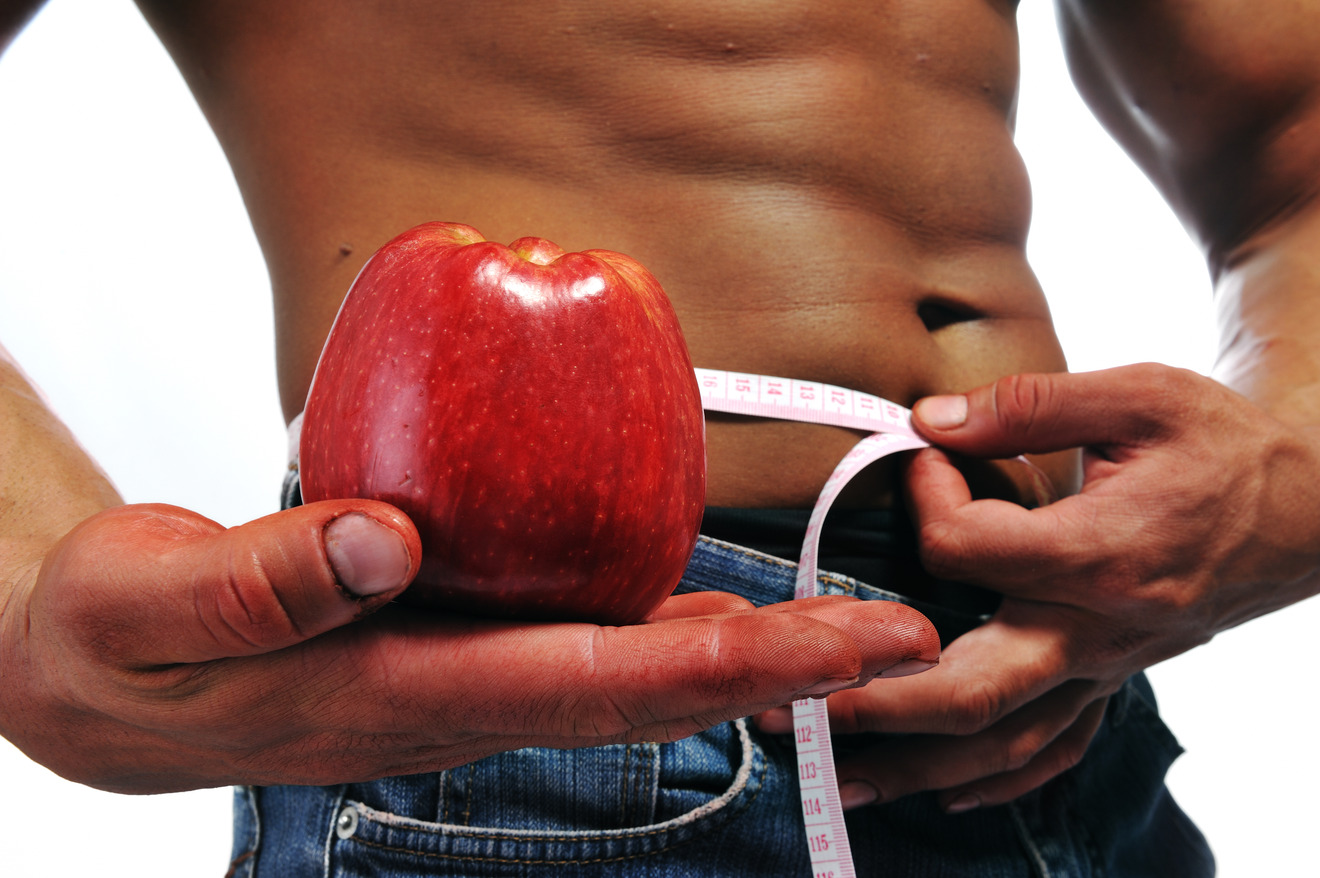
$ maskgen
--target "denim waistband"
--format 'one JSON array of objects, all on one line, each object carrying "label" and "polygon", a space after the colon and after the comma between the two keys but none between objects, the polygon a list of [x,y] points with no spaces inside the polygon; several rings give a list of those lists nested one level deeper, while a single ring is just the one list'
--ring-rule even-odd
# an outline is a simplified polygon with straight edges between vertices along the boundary
[{"label": "denim waistband", "polygon": [[[701,535],[676,592],[723,591],[738,594],[757,606],[793,600],[798,564],[794,561],[777,557],[743,546]],[[901,583],[872,584],[832,571],[820,570],[817,577],[820,594],[848,596],[864,600],[887,600],[900,602],[913,607],[928,617],[936,627],[944,644],[985,622],[990,613],[968,611],[915,598],[896,589]]]}]

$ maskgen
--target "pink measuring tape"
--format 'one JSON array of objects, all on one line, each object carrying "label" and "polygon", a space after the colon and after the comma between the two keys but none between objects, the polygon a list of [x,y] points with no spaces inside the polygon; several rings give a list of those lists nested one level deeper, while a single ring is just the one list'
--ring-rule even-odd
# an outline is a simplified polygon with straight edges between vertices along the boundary
[{"label": "pink measuring tape", "polygon": [[[828,511],[844,486],[865,467],[891,454],[930,446],[911,426],[911,412],[903,406],[869,394],[817,382],[698,368],[695,372],[705,410],[853,428],[871,431],[838,464],[820,493],[809,520],[796,577],[795,600],[818,595],[817,560],[820,530]],[[794,732],[804,825],[814,878],[856,878],[839,794],[825,699],[808,699],[793,702]],[[1028,464],[1043,503],[1054,494],[1042,472]]]},{"label": "pink measuring tape", "polygon": [[[823,383],[698,368],[696,374],[705,410],[855,428],[872,431],[843,458],[825,484],[811,514],[799,561],[794,598],[801,599],[817,595],[817,556],[821,526],[835,498],[851,478],[871,463],[893,453],[929,446],[911,427],[909,409],[878,397]],[[814,878],[856,878],[838,788],[825,699],[807,699],[793,701],[794,733],[804,825]]]}]

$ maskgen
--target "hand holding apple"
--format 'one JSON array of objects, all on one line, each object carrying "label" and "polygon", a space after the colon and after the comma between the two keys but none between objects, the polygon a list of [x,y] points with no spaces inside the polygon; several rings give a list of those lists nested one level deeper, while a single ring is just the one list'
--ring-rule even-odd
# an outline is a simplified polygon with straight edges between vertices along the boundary
[{"label": "hand holding apple", "polygon": [[522,238],[508,247],[486,241],[475,228],[428,222],[393,239],[370,259],[353,284],[327,341],[306,405],[300,451],[302,489],[305,500],[358,497],[387,501],[410,515],[422,535],[422,570],[405,598],[413,602],[472,613],[624,623],[640,620],[673,591],[691,554],[705,504],[704,420],[692,366],[675,314],[659,283],[635,260],[606,250],[567,253],[542,238]]}]

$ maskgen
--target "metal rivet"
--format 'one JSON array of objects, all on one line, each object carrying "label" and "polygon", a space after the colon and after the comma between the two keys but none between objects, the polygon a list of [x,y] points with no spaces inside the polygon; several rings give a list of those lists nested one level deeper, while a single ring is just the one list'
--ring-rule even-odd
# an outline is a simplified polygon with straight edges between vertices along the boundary
[{"label": "metal rivet", "polygon": [[357,809],[351,806],[347,806],[342,809],[336,821],[336,833],[339,839],[346,839],[350,838],[355,834],[359,821],[359,815]]}]

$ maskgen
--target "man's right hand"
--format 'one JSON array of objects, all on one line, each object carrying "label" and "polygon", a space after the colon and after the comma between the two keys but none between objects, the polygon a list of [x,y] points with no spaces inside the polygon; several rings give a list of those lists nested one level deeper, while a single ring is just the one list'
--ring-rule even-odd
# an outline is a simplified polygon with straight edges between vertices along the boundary
[{"label": "man's right hand", "polygon": [[120,792],[160,792],[238,783],[333,783],[447,768],[496,752],[530,745],[572,747],[641,740],[671,740],[802,697],[864,683],[902,661],[937,659],[939,642],[929,621],[899,604],[826,598],[753,609],[742,599],[712,592],[672,598],[644,624],[622,627],[481,620],[413,609],[393,602],[416,574],[421,545],[411,522],[393,507],[367,501],[330,501],[294,508],[230,530],[175,506],[116,506],[81,523],[15,583],[0,617],[0,731],[30,756],[69,779]]}]

